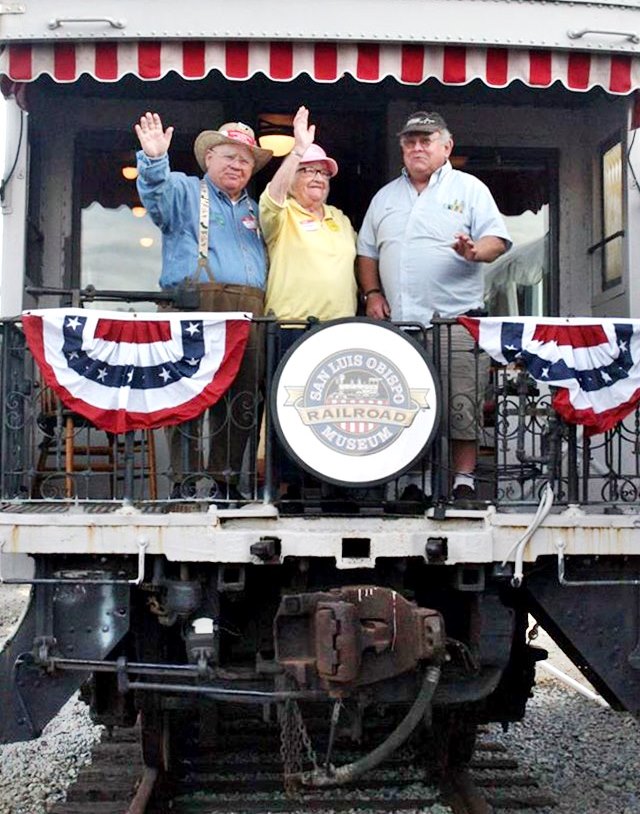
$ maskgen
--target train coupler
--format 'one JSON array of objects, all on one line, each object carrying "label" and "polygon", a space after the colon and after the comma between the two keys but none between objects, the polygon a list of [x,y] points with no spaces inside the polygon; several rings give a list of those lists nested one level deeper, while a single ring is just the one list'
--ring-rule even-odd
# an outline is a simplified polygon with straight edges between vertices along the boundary
[{"label": "train coupler", "polygon": [[374,586],[348,586],[324,592],[297,594],[283,597],[274,622],[274,632],[276,660],[300,687],[321,686],[334,695],[348,695],[352,689],[384,680],[415,669],[420,662],[441,663],[445,653],[445,635],[444,622],[439,612],[418,606],[392,589]]}]

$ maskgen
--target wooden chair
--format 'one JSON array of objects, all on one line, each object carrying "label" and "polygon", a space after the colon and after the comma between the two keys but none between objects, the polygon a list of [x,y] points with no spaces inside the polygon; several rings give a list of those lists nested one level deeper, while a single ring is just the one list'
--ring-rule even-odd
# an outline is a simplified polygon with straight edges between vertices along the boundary
[{"label": "wooden chair", "polygon": [[[110,499],[117,498],[117,483],[124,481],[126,440],[124,435],[116,435],[98,430],[86,419],[67,409],[49,388],[43,388],[41,395],[41,408],[37,422],[42,435],[31,496],[37,498],[48,473],[65,471],[65,497],[69,499],[77,496],[75,485],[78,474],[88,477],[101,473],[110,475]],[[136,431],[131,449],[133,456],[133,478],[144,478],[150,500],[157,500],[157,482],[155,441],[153,430]],[[58,456],[58,461],[50,461],[53,455]]]}]

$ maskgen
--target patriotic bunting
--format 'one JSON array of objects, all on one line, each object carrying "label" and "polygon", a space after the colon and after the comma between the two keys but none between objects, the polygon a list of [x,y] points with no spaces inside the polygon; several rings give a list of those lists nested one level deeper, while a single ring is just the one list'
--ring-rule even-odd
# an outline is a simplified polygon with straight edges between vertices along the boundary
[{"label": "patriotic bunting", "polygon": [[231,384],[240,366],[251,326],[251,313],[177,313],[165,314],[126,313],[79,309],[44,309],[24,312],[22,319],[28,345],[40,369],[44,382],[53,389],[67,408],[86,418],[99,429],[115,433],[174,425],[196,417],[221,397]]},{"label": "patriotic bunting", "polygon": [[572,318],[481,318],[459,317],[458,321],[468,329],[480,347],[496,361],[505,364],[514,362],[522,364],[534,379],[560,389],[554,392],[553,407],[565,421],[585,426],[588,434],[605,432],[625,418],[640,401],[640,320]]}]

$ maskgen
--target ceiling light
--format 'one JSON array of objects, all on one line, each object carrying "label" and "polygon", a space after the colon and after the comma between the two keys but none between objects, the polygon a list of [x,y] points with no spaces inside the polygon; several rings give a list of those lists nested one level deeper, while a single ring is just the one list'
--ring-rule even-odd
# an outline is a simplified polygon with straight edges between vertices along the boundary
[{"label": "ceiling light", "polygon": [[123,177],[128,180],[135,180],[138,176],[138,171],[136,167],[132,166],[124,166],[121,170]]},{"label": "ceiling light", "polygon": [[140,238],[139,242],[142,247],[147,248],[151,247],[154,243],[154,242],[153,238],[147,237],[144,237]]},{"label": "ceiling light", "polygon": [[131,211],[132,211],[133,216],[138,218],[142,218],[146,215],[147,211],[145,207],[141,206],[134,206]]},{"label": "ceiling light", "polygon": [[289,114],[260,114],[258,118],[258,142],[261,147],[272,151],[275,157],[281,157],[290,153],[293,148],[295,143],[295,139],[293,135],[293,117]]}]

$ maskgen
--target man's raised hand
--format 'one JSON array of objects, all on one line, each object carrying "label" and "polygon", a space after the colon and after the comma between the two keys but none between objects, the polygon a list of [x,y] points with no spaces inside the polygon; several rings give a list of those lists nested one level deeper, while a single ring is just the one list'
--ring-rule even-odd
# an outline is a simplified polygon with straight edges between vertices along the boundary
[{"label": "man's raised hand", "polygon": [[168,151],[173,136],[174,128],[170,126],[164,131],[160,117],[157,113],[146,112],[141,118],[139,123],[135,124],[135,131],[138,137],[142,149],[147,156],[151,158],[158,158],[164,156]]}]

